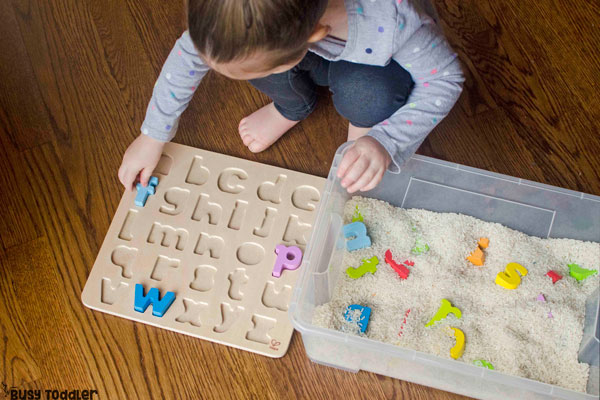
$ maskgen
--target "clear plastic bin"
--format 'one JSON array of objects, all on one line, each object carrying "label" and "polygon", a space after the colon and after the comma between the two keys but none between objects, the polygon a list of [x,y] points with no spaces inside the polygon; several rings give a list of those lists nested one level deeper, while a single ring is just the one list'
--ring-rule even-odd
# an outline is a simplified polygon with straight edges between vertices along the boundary
[{"label": "clear plastic bin", "polygon": [[[296,329],[301,332],[307,355],[314,362],[354,372],[364,370],[477,398],[504,399],[542,399],[551,398],[574,399],[599,399],[599,290],[588,298],[586,306],[585,330],[579,353],[579,360],[592,365],[586,394],[524,378],[517,377],[456,361],[315,326],[311,323],[315,307],[329,301],[339,277],[345,242],[341,233],[344,204],[351,197],[341,186],[336,175],[346,144],[336,152],[320,206],[313,234],[305,255],[302,270],[290,304],[290,317]],[[374,190],[363,195],[406,208],[421,208],[434,211],[463,213],[487,221],[496,222],[531,235],[540,237],[569,238],[600,242],[600,197],[572,191],[421,156],[415,155],[404,165],[400,174],[386,174],[381,184]]]}]

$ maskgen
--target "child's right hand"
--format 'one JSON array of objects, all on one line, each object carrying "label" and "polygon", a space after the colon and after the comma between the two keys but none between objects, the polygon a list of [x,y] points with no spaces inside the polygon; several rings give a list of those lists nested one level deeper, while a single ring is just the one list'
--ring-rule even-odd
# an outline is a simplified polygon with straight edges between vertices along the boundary
[{"label": "child's right hand", "polygon": [[119,169],[118,174],[119,179],[127,190],[133,190],[138,179],[143,186],[147,186],[149,180],[154,170],[160,159],[162,152],[165,143],[152,138],[141,133],[131,144],[126,151],[123,157],[122,163]]}]

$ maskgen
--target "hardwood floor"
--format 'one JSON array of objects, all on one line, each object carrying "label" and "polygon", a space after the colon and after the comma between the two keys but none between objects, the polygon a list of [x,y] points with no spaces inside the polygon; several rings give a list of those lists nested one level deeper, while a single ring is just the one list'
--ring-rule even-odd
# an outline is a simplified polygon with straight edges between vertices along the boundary
[{"label": "hardwood floor", "polygon": [[[456,399],[460,396],[365,372],[354,374],[314,364],[307,359],[299,334],[295,334],[288,353],[283,359],[271,359],[89,310],[80,302],[80,294],[123,191],[116,173],[126,146],[137,136],[156,77],[174,41],[184,29],[183,7],[178,2],[122,0],[114,1],[62,0],[5,0],[0,2],[0,294],[0,385],[22,389],[97,389],[101,399],[132,398],[365,398]],[[467,70],[468,81],[458,105],[420,147],[421,154],[600,196],[600,6],[597,1],[435,0],[442,24]],[[236,135],[238,120],[269,101],[245,82],[233,82],[210,72],[182,120],[176,142],[326,177],[335,150],[344,140],[347,126],[325,95],[317,111],[267,151],[256,155],[248,152]]]}]

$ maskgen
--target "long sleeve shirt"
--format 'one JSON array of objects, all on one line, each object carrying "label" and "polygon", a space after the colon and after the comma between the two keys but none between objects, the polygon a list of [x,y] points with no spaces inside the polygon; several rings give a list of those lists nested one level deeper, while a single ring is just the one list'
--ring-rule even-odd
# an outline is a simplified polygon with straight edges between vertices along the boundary
[{"label": "long sleeve shirt", "polygon": [[[414,153],[429,133],[449,112],[456,102],[462,90],[464,77],[458,58],[446,40],[441,29],[431,16],[410,0],[344,0],[348,17],[348,36],[346,42],[329,36],[311,45],[310,51],[330,61],[342,60],[369,65],[385,66],[393,59],[410,73],[415,85],[406,103],[387,119],[374,126],[368,133],[380,143],[392,157],[391,172],[397,172],[402,164]],[[186,109],[202,79],[209,69],[196,50],[187,30],[176,42],[165,63],[158,78],[141,128],[142,133],[161,141],[170,141],[175,135],[181,114]]]}]

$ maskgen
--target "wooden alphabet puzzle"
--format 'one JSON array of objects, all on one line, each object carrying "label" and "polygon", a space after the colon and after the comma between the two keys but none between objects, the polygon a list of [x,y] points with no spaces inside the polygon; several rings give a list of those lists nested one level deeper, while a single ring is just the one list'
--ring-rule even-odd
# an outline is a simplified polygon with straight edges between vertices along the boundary
[{"label": "wooden alphabet puzzle", "polygon": [[[158,178],[158,183],[142,208],[135,204],[136,191],[127,191],[122,198],[81,296],[84,305],[99,311],[272,357],[281,357],[286,353],[293,330],[287,311],[293,288],[302,267],[282,270],[279,278],[273,275],[277,246],[295,246],[304,252],[310,236],[325,179],[172,143],[165,146],[161,160],[153,175]],[[158,300],[159,293],[170,298]],[[139,285],[136,311],[136,285]]]}]

